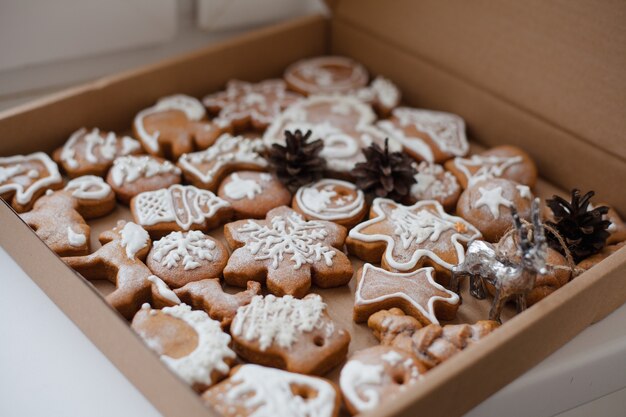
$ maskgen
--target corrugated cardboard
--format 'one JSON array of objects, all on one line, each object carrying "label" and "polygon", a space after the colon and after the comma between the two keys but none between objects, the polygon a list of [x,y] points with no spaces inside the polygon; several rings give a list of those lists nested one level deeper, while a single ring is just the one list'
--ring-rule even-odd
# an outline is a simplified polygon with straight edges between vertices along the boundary
[{"label": "corrugated cardboard", "polygon": [[[457,112],[468,120],[471,134],[485,144],[517,143],[534,155],[547,182],[541,180],[537,192],[544,197],[557,191],[549,182],[568,187],[573,184],[598,190],[599,194],[624,212],[623,196],[609,195],[606,190],[619,190],[620,184],[606,175],[625,173],[625,162],[618,158],[601,158],[607,152],[599,145],[578,140],[567,128],[567,119],[561,119],[564,127],[547,121],[547,116],[526,110],[519,104],[482,86],[502,88],[516,96],[499,83],[489,84],[489,77],[473,83],[460,67],[450,72],[408,46],[423,44],[413,40],[421,34],[417,27],[411,29],[403,18],[385,20],[389,9],[369,3],[339,1],[330,33],[327,21],[320,17],[305,18],[256,32],[184,57],[91,83],[0,115],[0,154],[5,155],[43,150],[49,151],[62,144],[73,130],[83,125],[122,131],[128,129],[135,113],[164,95],[179,92],[200,96],[218,89],[230,78],[254,80],[280,75],[287,65],[297,59],[333,51],[343,53],[362,61],[375,73],[381,73],[399,83],[409,104]],[[601,318],[626,301],[626,250],[622,250],[522,314],[515,317],[484,341],[429,372],[424,381],[381,410],[373,411],[371,415],[416,415],[449,416],[460,415],[551,353],[591,323]],[[100,294],[108,291],[106,285],[95,288],[66,267],[6,205],[0,205],[0,244],[106,355],[164,415],[211,415],[190,389],[169,372],[132,332],[125,321],[105,304]],[[353,281],[348,288],[319,291],[328,303],[331,316],[353,333],[351,351],[373,344],[375,340],[368,330],[351,322]],[[483,318],[490,301],[479,302],[466,295],[461,320]],[[453,11],[429,2],[419,2],[420,13],[436,20]],[[119,207],[112,217],[92,222],[92,240],[117,217],[128,218],[128,209]],[[410,14],[414,4],[402,2],[393,8],[395,14]],[[551,163],[547,155],[565,156],[570,164]],[[473,22],[488,25],[494,17],[477,17]],[[581,170],[603,174],[583,178]],[[337,369],[329,376],[336,379]]]}]

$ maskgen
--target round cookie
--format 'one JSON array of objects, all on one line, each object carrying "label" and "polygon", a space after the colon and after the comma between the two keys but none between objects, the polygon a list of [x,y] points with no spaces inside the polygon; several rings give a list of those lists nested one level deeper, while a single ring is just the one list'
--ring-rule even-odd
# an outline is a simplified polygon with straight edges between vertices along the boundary
[{"label": "round cookie", "polygon": [[457,204],[457,214],[468,221],[478,229],[486,240],[490,242],[497,242],[512,225],[513,219],[511,213],[511,207],[515,207],[519,214],[520,218],[530,220],[530,210],[533,197],[529,187],[525,185],[521,185],[509,180],[500,178],[493,178],[479,181],[467,188],[461,195]]},{"label": "round cookie", "polygon": [[301,60],[289,66],[286,70],[284,76],[285,81],[290,89],[305,95],[343,93],[348,93],[366,86],[369,78],[366,69],[360,64],[349,58],[338,56],[321,56]]},{"label": "round cookie", "polygon": [[344,181],[332,179],[323,179],[314,183],[300,188],[293,197],[292,206],[295,211],[303,215],[306,220],[320,220],[331,221],[341,225],[347,228],[351,228],[361,221],[367,213],[367,206],[363,192],[352,183]]},{"label": "round cookie", "polygon": [[144,304],[134,317],[131,326],[142,338],[150,348],[156,352],[168,367],[195,390],[200,393],[226,376],[235,361],[236,355],[229,347],[231,337],[222,331],[219,322],[211,319],[204,311],[192,310],[190,306],[182,304],[171,307],[166,307],[160,310],[151,309],[149,304]]},{"label": "round cookie", "polygon": [[125,204],[129,204],[131,199],[142,192],[159,190],[181,182],[181,170],[174,164],[161,158],[145,155],[140,156],[123,156],[115,159],[112,166],[107,175],[106,181],[111,187],[115,193],[119,201]]},{"label": "round cookie", "polygon": [[230,203],[234,210],[236,219],[241,219],[252,218],[257,219],[264,218],[268,211],[274,208],[284,205],[289,205],[291,198],[291,194],[285,186],[274,176],[268,173],[251,171],[238,171],[227,176],[220,185],[217,195],[224,200]]},{"label": "round cookie", "polygon": [[410,202],[412,203],[423,200],[435,200],[442,204],[445,210],[449,212],[453,211],[455,207],[462,190],[455,176],[451,173],[445,170],[441,165],[423,161],[416,166],[417,172],[415,175],[416,184],[412,185],[410,192]]},{"label": "round cookie", "polygon": [[225,246],[217,240],[198,231],[192,231],[186,232],[175,231],[162,238],[153,242],[153,246],[147,257],[146,264],[153,273],[162,278],[171,288],[178,288],[188,283],[210,278],[220,277],[228,259],[228,252]]},{"label": "round cookie", "polygon": [[534,187],[537,179],[537,169],[535,164],[529,155],[524,151],[518,147],[507,145],[502,145],[490,149],[478,155],[473,155],[468,158],[462,158],[458,157],[445,163],[445,168],[456,176],[459,182],[464,189],[478,181],[490,178],[502,178],[511,180],[523,185]]},{"label": "round cookie", "polygon": [[361,350],[352,355],[341,370],[340,379],[340,388],[347,408],[352,415],[371,410],[392,399],[397,395],[418,381],[427,370],[427,367],[409,352],[389,346],[380,345]]}]

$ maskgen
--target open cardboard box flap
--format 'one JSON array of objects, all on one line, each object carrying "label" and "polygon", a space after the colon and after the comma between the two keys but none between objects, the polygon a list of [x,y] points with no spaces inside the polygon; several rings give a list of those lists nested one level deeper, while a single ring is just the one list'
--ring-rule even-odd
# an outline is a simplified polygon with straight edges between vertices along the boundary
[{"label": "open cardboard box flap", "polygon": [[[534,15],[511,1],[496,6],[478,2],[471,7],[459,1],[456,8],[434,2],[395,1],[392,7],[371,1],[341,0],[335,4],[335,17],[330,21],[318,16],[299,19],[264,29],[175,59],[90,83],[0,114],[0,155],[50,150],[62,144],[73,130],[82,125],[122,131],[128,129],[135,114],[162,96],[176,92],[199,96],[220,89],[229,78],[256,80],[280,75],[287,65],[300,58],[332,52],[346,54],[364,63],[372,72],[382,74],[399,83],[408,104],[456,112],[466,118],[472,136],[487,145],[509,143],[518,144],[533,154],[544,177],[564,188],[596,189],[601,198],[626,213],[626,197],[617,178],[626,178],[625,154],[609,153],[610,147],[618,148],[623,120],[624,75],[616,71],[625,66],[616,61],[626,30],[615,23],[619,9],[602,10],[603,5],[586,12],[583,6],[564,4],[557,8],[537,3]],[[621,305],[626,298],[626,250],[622,250],[516,318],[479,344],[429,372],[428,381],[372,415],[414,415],[419,410],[433,416],[460,415],[571,339],[575,334]],[[62,264],[4,203],[0,207],[0,244],[105,354],[164,415],[198,416],[210,414],[190,389],[178,381],[140,341],[118,314],[108,307],[94,288]],[[571,32],[574,40],[585,36],[570,26],[586,14],[596,30],[583,25],[591,37],[582,44],[570,43],[563,34]],[[596,76],[603,80],[594,91],[569,90],[566,80],[590,83]],[[592,45],[613,30],[615,42],[594,51]],[[586,57],[584,69],[572,69],[568,61],[579,54]],[[550,22],[568,27],[555,30],[560,41],[551,42]],[[558,101],[560,97],[576,97],[575,103]],[[558,54],[545,52],[558,45]],[[543,70],[553,75],[544,82]],[[537,28],[517,33],[529,25]],[[602,123],[602,133],[592,128]],[[519,77],[529,80],[527,89]]]}]

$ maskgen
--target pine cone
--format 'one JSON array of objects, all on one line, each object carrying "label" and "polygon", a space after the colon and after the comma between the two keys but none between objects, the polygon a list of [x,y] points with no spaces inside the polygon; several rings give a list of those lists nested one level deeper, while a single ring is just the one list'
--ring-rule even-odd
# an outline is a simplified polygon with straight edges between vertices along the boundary
[{"label": "pine cone", "polygon": [[320,139],[308,142],[312,133],[309,129],[304,135],[299,129],[294,132],[285,131],[285,137],[286,141],[285,146],[274,143],[269,151],[269,160],[272,170],[283,184],[293,193],[300,187],[322,178],[326,165],[325,159],[320,157],[319,155],[325,143]]},{"label": "pine cone", "polygon": [[[595,195],[593,191],[588,192],[581,198],[579,190],[575,189],[571,191],[571,203],[556,195],[545,202],[552,211],[555,221],[545,222],[558,232],[564,240],[575,262],[579,262],[585,258],[599,252],[603,249],[610,234],[607,230],[611,222],[603,218],[610,210],[605,205],[589,210],[590,199]],[[548,243],[554,249],[565,255],[565,251],[556,237],[551,233],[547,233]]]},{"label": "pine cone", "polygon": [[416,183],[415,175],[416,171],[414,164],[414,160],[402,152],[394,152],[390,153],[388,147],[388,139],[385,139],[384,150],[376,143],[372,143],[369,147],[363,150],[366,160],[365,162],[357,163],[351,174],[356,178],[356,185],[366,192],[373,192],[376,197],[386,197],[400,202],[409,195],[411,186]]}]

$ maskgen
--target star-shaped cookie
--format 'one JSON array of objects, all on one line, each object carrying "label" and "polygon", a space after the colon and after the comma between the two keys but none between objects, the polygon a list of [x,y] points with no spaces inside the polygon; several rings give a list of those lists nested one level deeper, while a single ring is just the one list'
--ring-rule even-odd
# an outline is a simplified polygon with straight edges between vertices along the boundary
[{"label": "star-shaped cookie", "polygon": [[355,322],[365,322],[372,314],[383,309],[400,308],[408,315],[415,317],[422,324],[427,325],[432,323],[439,324],[438,317],[447,320],[453,319],[460,304],[459,296],[455,293],[446,289],[434,281],[433,273],[434,269],[430,267],[421,268],[415,271],[407,273],[391,272],[368,263],[366,263],[357,274],[358,282],[355,297],[353,316]]},{"label": "star-shaped cookie", "polygon": [[438,280],[445,282],[450,275],[451,268],[464,260],[464,243],[481,237],[480,232],[471,224],[462,218],[446,214],[439,202],[432,200],[421,201],[411,206],[405,206],[388,199],[378,198],[373,201],[369,220],[361,223],[351,230],[346,242],[349,252],[368,262],[375,263],[380,262],[384,269],[403,272],[415,270],[423,266],[433,266],[438,273]]}]

